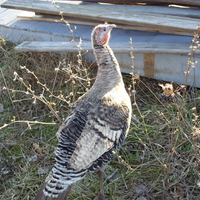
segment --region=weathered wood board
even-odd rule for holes
[[[64,23],[60,16],[44,15],[38,15],[34,13],[36,12],[24,11],[20,13],[17,16],[17,18],[25,20],[35,20],[39,21],[54,22]],[[99,21],[95,20],[82,20],[80,19],[67,17],[66,19],[65,17],[66,22],[70,23],[71,24],[77,24],[86,25],[97,26],[95,25],[99,24],[104,22],[97,20]]]
[[[0,24],[5,25],[7,25],[15,21],[16,19],[17,14],[18,14],[22,11],[16,10],[14,10],[11,14],[10,11],[7,9],[2,9],[0,15],[1,15],[0,20]]]
[[[124,4],[129,3],[141,3],[158,4],[174,4],[183,5],[192,6],[196,6],[200,7],[200,1],[198,0],[82,0],[85,1],[92,2],[96,2],[113,3],[120,3]],[[74,1],[76,0],[72,0]]]
[[[152,13],[165,15],[180,16],[185,17],[196,18],[200,19],[200,9],[195,8],[183,7],[182,6],[180,7],[175,5],[167,6],[157,6],[139,5],[127,5],[119,4],[121,5],[114,4],[116,5],[110,4],[94,4],[90,2],[82,2],[82,4],[90,6],[92,9],[92,6],[105,8],[103,7],[108,7],[112,9],[128,11],[135,12],[143,13],[143,15],[148,15]]]
[[[20,9],[37,12],[49,14],[53,14],[58,15],[60,11],[65,16],[85,19],[100,20],[105,21],[111,23],[117,23],[129,25],[135,25],[138,31],[140,27],[149,27],[151,31],[151,29],[158,29],[159,33],[162,29],[163,32],[174,34],[184,33],[188,35],[193,35],[194,32],[199,23],[198,19],[191,20],[191,18],[171,16],[169,15],[153,14],[149,14],[148,17],[143,15],[142,13],[136,12],[127,11],[121,10],[119,13],[119,10],[113,9],[106,7],[98,7],[93,6],[92,9],[88,6],[84,5],[78,5],[61,3],[57,3],[57,6],[47,1],[30,1],[32,2],[22,1],[18,2],[12,0],[8,0],[2,4],[2,7],[10,8],[15,9]]]
[[[18,18],[26,20],[34,20],[43,21],[54,22],[58,22],[63,23],[63,21],[59,16],[41,15],[35,15],[35,12],[25,11],[17,15]],[[116,23],[114,23],[116,24],[118,28],[123,29],[129,30],[133,30],[148,31],[160,33],[164,32],[167,33],[171,33],[171,30],[160,28],[162,29],[149,27],[141,26],[143,27],[139,26],[124,25]],[[105,23],[103,21],[91,20],[83,20],[75,18],[71,18],[67,17],[65,19],[67,23],[73,24],[90,25],[95,26],[101,23]],[[174,31],[174,34],[181,35],[186,35],[190,36],[191,34],[191,33],[180,31],[182,32],[176,31]]]

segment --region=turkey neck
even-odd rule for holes
[[[98,87],[110,89],[121,83],[122,85],[123,83],[119,65],[113,53],[113,52],[108,45],[104,45],[106,46],[94,46],[94,54],[96,58],[97,62],[98,68],[97,76],[94,85],[94,87]]]

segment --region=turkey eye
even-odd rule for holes
[[[104,27],[104,31],[106,31],[106,27]]]

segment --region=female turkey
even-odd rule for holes
[[[97,76],[95,82],[89,91],[76,101],[70,112],[68,117],[58,130],[58,145],[56,149],[56,162],[36,196],[36,200],[62,200],[67,198],[72,184],[82,179],[87,172],[99,169],[105,165],[110,161],[114,154],[122,145],[127,135],[130,125],[132,108],[130,98],[125,89],[119,65],[112,51],[108,45],[111,29],[116,26],[113,24],[104,24],[96,26],[93,30],[91,37],[94,54],[96,58],[98,66]],[[102,191],[99,198],[103,199]]]

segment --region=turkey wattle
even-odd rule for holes
[[[82,179],[87,172],[99,169],[110,161],[114,154],[122,145],[128,133],[131,119],[131,113],[132,111],[130,98],[125,89],[119,65],[112,51],[108,45],[111,29],[116,26],[112,24],[103,24],[95,27],[92,32],[91,37],[94,54],[96,58],[98,66],[97,76],[95,82],[89,91],[76,101],[70,112],[68,117],[58,130],[58,145],[56,149],[56,162],[36,196],[36,200],[50,200],[57,199],[62,200],[67,198],[71,187],[77,181]]]

